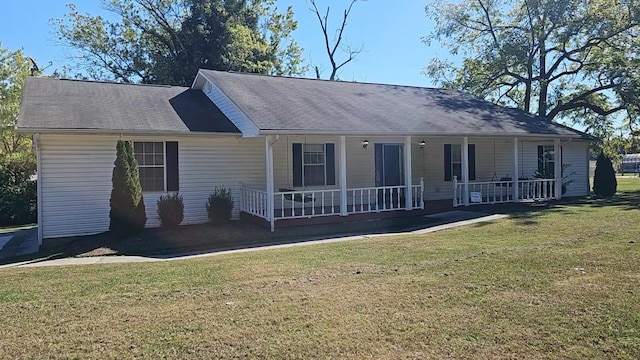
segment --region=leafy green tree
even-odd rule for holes
[[[39,74],[34,61],[24,55],[22,50],[11,51],[2,47],[0,43],[0,226],[17,225],[37,222],[37,191],[36,182],[33,178],[36,171],[36,162],[30,138],[16,132],[16,125],[21,102],[24,80],[29,74]]]
[[[33,64],[30,59],[23,54],[22,50],[12,51],[1,47],[0,42],[0,155],[21,152],[31,152],[31,140],[26,136],[17,133],[15,130],[22,97],[22,91],[24,83],[24,79],[32,73]]]
[[[638,0],[621,1],[615,0],[468,0],[452,3],[442,0],[435,0],[426,7],[427,15],[437,23],[432,33],[424,38],[425,42],[438,41],[454,55],[462,56],[462,63],[458,66],[440,59],[432,59],[425,72],[441,86],[466,90],[476,95],[500,104],[514,106],[553,120],[557,117],[569,117],[587,127],[602,126],[602,118],[626,109],[637,97],[640,64],[637,50],[640,15]]]
[[[596,166],[594,178],[593,192],[598,196],[607,198],[612,196],[616,193],[617,185],[617,181],[611,160],[603,153],[601,153],[596,160]]]
[[[112,177],[112,189],[110,201],[110,223],[109,230],[115,235],[121,237],[135,234],[141,231],[144,227],[146,223],[146,215],[139,212],[144,210],[144,203],[139,176],[137,163],[135,159],[131,142],[127,141],[119,140],[116,147],[116,157]]]
[[[291,6],[283,13],[279,12],[273,0],[102,0],[103,7],[114,20],[106,19],[102,16],[79,13],[74,5],[69,5],[70,12],[63,18],[54,21],[58,36],[62,43],[79,51],[81,55],[79,62],[92,78],[117,80],[128,82],[157,83],[189,86],[199,68],[253,72],[283,75],[303,73],[301,49],[291,37],[297,26]]]

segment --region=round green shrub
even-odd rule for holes
[[[233,198],[229,189],[224,187],[216,187],[213,192],[209,197],[206,204],[206,208],[209,220],[213,223],[224,223],[230,220],[232,211],[234,207],[234,203]]]
[[[182,223],[184,216],[184,205],[182,196],[176,193],[172,195],[161,196],[157,201],[157,212],[162,226],[166,228],[175,228]]]

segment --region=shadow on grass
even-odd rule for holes
[[[272,233],[267,229],[247,222],[235,221],[222,225],[203,224],[182,226],[176,230],[160,229],[147,229],[138,236],[121,239],[113,237],[108,233],[79,237],[45,240],[40,252],[32,255],[0,260],[0,265],[22,262],[35,262],[73,257],[116,255],[142,256],[157,258],[170,258],[193,254],[209,253],[230,250],[255,248],[264,246],[290,244],[338,237],[381,234],[392,234],[424,229],[461,220],[441,218],[436,215],[430,216],[399,217],[386,219],[284,228]],[[519,226],[536,226],[539,222],[539,217],[556,211],[569,215],[574,212],[566,206],[579,207],[616,207],[626,210],[640,209],[640,190],[622,192],[609,199],[571,198],[556,202],[528,204],[483,205],[464,208],[477,217],[489,214],[507,214]],[[487,226],[491,222],[481,222],[473,225],[477,227]]]
[[[74,257],[122,255],[166,258],[239,249],[247,249],[265,246],[289,244],[347,236],[370,235],[388,233],[398,233],[426,228],[447,222],[440,219],[422,216],[406,217],[375,220],[285,228],[279,229],[273,233],[263,227],[243,221],[232,221],[226,224],[215,225],[209,224],[187,225],[174,229],[147,229],[139,235],[125,238],[117,238],[108,233],[86,236],[45,240],[39,253],[28,256],[0,260],[0,264],[8,264],[22,262],[36,262]]]

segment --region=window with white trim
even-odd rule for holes
[[[326,181],[325,144],[303,144],[303,186],[322,186],[326,185]]]
[[[143,192],[156,192],[165,191],[165,153],[164,142],[134,142],[134,151],[136,159],[138,163],[141,184]]]
[[[554,145],[542,145],[542,167],[539,171],[541,175],[545,178],[555,178],[555,149]]]
[[[462,180],[462,145],[458,144],[451,144],[451,170],[452,176],[456,176],[459,181]]]

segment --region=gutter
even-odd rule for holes
[[[181,132],[158,130],[159,131],[139,130],[97,129],[68,129],[24,128],[16,128],[17,132],[23,134],[37,134],[41,133],[52,134],[80,134],[103,135],[115,135],[120,136],[125,134],[143,136],[143,135],[154,136],[162,135],[167,136],[192,136],[196,137],[219,136],[226,136],[241,137],[243,133],[237,132]]]
[[[480,134],[476,133],[471,134],[455,133],[457,134],[447,133],[436,133],[414,132],[409,132],[397,133],[385,131],[369,131],[365,130],[361,131],[348,131],[344,132],[320,130],[261,130],[258,135],[297,135],[301,136],[310,135],[337,136],[414,136],[437,137],[503,137],[507,138],[516,137],[556,138],[560,138],[583,139],[583,136],[576,134],[569,135],[555,134],[516,134],[494,133],[484,133]]]

